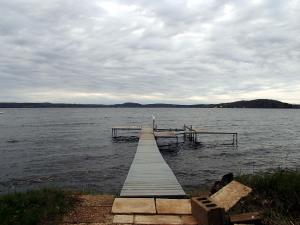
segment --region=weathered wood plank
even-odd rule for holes
[[[131,125],[129,126],[116,126],[112,127],[112,129],[127,130],[140,130],[143,128],[140,126],[135,125]]]
[[[219,206],[223,208],[227,211],[232,207],[243,197],[247,196],[252,190],[251,188],[240,183],[234,180],[232,181],[217,192],[210,196],[212,200],[214,200]]]
[[[261,216],[259,212],[250,212],[246,213],[238,214],[234,215],[230,215],[230,219],[231,223],[236,223],[238,224],[243,223],[252,224],[260,222],[262,217]]]
[[[154,132],[155,137],[159,138],[160,137],[171,137],[176,138],[176,132],[172,131],[162,131],[160,132]]]

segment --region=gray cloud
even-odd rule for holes
[[[43,1],[33,0],[14,0],[8,1],[0,0],[0,101],[40,101],[90,103],[112,103],[128,101],[135,101],[144,103],[157,102],[190,103],[220,102],[244,99],[263,98],[271,98],[300,104],[300,81],[299,77],[300,67],[300,5],[299,1],[260,0],[250,1],[198,1],[194,0],[176,1],[114,0],[110,1],[92,0],[88,1],[74,0],[47,0]]]

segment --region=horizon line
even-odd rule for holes
[[[279,102],[285,104],[296,105],[300,105],[299,103],[292,103],[284,102],[279,100],[273,99],[261,99],[243,100],[245,99],[241,100],[233,101],[214,103],[197,103],[189,104],[183,103],[185,104],[179,103],[164,103],[160,102],[150,103],[130,102],[131,101],[126,102],[116,103],[76,103],[56,102],[51,102],[47,101],[39,102],[2,102],[1,100],[0,104],[53,104],[72,105],[93,105],[112,106],[116,105],[133,104],[142,105],[140,106],[147,105],[170,105],[187,106],[206,105],[216,105],[232,103],[241,102],[247,102],[263,100],[266,101],[274,101]]]

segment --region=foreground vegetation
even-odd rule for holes
[[[234,212],[260,211],[263,215],[263,224],[274,225],[293,225],[300,224],[300,171],[278,170],[268,173],[263,173],[251,175],[245,175],[239,176],[235,179],[237,180],[253,189],[253,193],[244,199],[230,211]]]
[[[70,192],[68,192],[56,189],[43,189],[41,190],[31,191],[23,193],[17,193],[0,196],[0,217],[1,225],[35,225],[40,224],[46,220],[48,225],[52,223],[48,221],[54,221],[60,218],[63,214],[72,209],[75,205],[77,200]]]
[[[242,199],[235,207],[230,210],[230,214],[259,211],[263,216],[263,224],[270,225],[300,225],[300,171],[277,170],[272,172],[247,175],[242,175],[235,178],[237,180],[252,188],[253,192],[245,198]],[[70,192],[54,189],[44,189],[22,193],[17,193],[0,196],[0,225],[19,225],[58,224],[54,222],[59,221],[63,215],[74,208],[79,201],[77,196]],[[190,193],[197,196],[204,192],[204,191]]]

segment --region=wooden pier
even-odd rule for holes
[[[135,132],[135,137],[139,137],[139,141],[136,153],[130,168],[122,189],[120,193],[120,197],[168,197],[175,198],[186,197],[186,194],[182,188],[174,174],[160,153],[157,143],[157,139],[175,139],[178,145],[178,137],[183,135],[183,142],[187,139],[195,144],[199,144],[198,135],[203,134],[216,134],[231,135],[233,136],[232,145],[237,145],[238,141],[237,140],[238,134],[234,132],[218,132],[198,130],[195,129],[191,126],[184,125],[183,128],[157,128],[154,119],[153,121],[153,126],[149,128],[142,126],[118,126],[112,128],[112,138],[128,137],[128,133],[127,136],[118,135],[118,131],[122,131]]]
[[[128,174],[120,194],[121,197],[177,197],[185,197],[186,195],[174,174],[170,168],[161,155],[156,142],[153,130],[153,128],[142,128],[138,145],[136,153]]]

